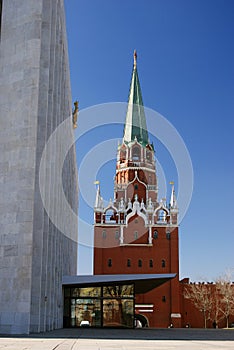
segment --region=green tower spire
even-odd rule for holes
[[[134,62],[128,100],[128,104],[126,118],[124,130],[124,134],[123,141],[126,143],[133,142],[136,138],[138,142],[144,146],[149,143],[148,137],[148,133],[146,123],[145,113],[144,109],[142,96],[138,74],[137,69],[137,54],[135,49],[134,54]]]

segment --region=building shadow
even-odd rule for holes
[[[126,329],[97,328],[89,327],[91,328],[66,328],[43,333],[26,335],[0,335],[0,337],[25,338],[57,338],[70,339],[108,339],[151,340],[196,340],[219,341],[234,341],[234,329],[193,329],[191,328],[187,329],[183,328],[161,329],[144,328]]]

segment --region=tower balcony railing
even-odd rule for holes
[[[132,164],[129,166],[138,167],[145,165],[144,164],[140,162],[134,161],[128,164]]]
[[[115,191],[118,190],[125,190],[127,188],[127,184],[116,184],[115,187]]]
[[[167,225],[168,223],[168,221],[163,219],[164,220],[157,220],[156,223],[158,225]]]
[[[123,162],[119,164],[119,167],[120,169],[128,167],[146,167],[152,169],[156,168],[155,167],[155,165],[147,162],[142,161],[138,161],[130,160],[132,161]]]
[[[139,167],[144,166],[144,162],[138,161],[130,160],[124,163],[121,163],[120,166],[122,168],[127,167],[125,166],[130,167]]]
[[[148,185],[147,189],[148,187],[148,190],[152,190],[156,191],[157,190],[157,186],[155,185]]]
[[[127,188],[128,184],[116,184],[115,186],[115,190],[125,190]],[[147,188],[148,190],[157,191],[158,189],[157,185],[148,185]]]

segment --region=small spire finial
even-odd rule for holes
[[[170,207],[174,209],[177,208],[177,202],[176,198],[174,185],[174,181],[171,181],[170,184],[172,186],[171,191],[170,206]]]
[[[137,53],[135,49],[134,52],[134,56],[133,54],[134,58],[134,68],[136,68],[137,64]]]

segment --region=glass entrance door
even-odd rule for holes
[[[103,300],[103,326],[106,327],[133,327],[133,321],[134,317],[133,312],[134,308],[133,304],[133,300],[123,299],[107,299]]]
[[[100,299],[95,299],[91,298],[89,299],[82,299],[84,298],[78,299],[72,298],[71,301],[71,326],[74,327],[91,327],[89,326],[100,327],[101,325],[101,303]]]

